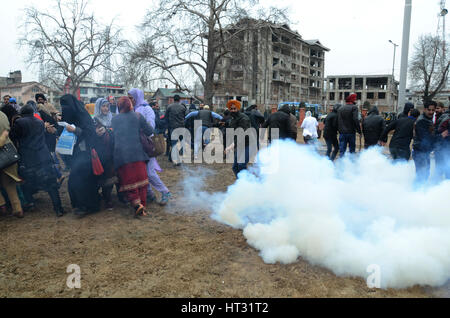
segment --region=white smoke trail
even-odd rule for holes
[[[224,199],[225,194],[221,193],[211,194],[205,191],[204,191],[206,179],[213,177],[215,173],[214,170],[203,168],[198,168],[195,170],[186,170],[186,176],[182,179],[181,184],[183,188],[183,196],[182,201],[189,203],[184,206],[184,208],[187,212],[208,211],[213,210],[215,205]]]
[[[213,218],[230,226],[241,229],[249,244],[260,251],[260,255],[266,263],[292,263],[301,257],[316,265],[324,266],[338,275],[368,277],[367,267],[373,263],[381,267],[381,288],[403,288],[415,285],[441,286],[450,278],[450,181],[435,186],[416,190],[412,186],[415,175],[414,162],[395,164],[380,153],[380,149],[371,149],[352,159],[348,157],[339,161],[336,166],[307,147],[288,142],[277,142],[271,147],[261,151],[254,173],[244,172],[234,185],[230,186],[223,201],[215,206]]]

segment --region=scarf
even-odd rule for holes
[[[106,99],[102,98],[98,98],[95,104],[94,117],[97,121],[99,121],[103,126],[107,127],[111,127],[112,115],[111,111],[110,110],[108,106],[108,112],[106,115],[102,113],[101,108],[104,105],[109,103]]]

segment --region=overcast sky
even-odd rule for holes
[[[292,29],[297,30],[304,39],[319,39],[321,43],[332,50],[326,55],[325,66],[325,75],[363,74],[388,74],[392,73],[393,51],[393,45],[387,41],[391,40],[400,45],[397,49],[395,72],[398,80],[400,68],[400,55],[402,36],[404,6],[405,0],[289,0],[277,1],[261,0],[264,5],[279,5],[290,6]],[[25,56],[17,48],[17,43],[21,21],[21,10],[26,6],[34,4],[41,8],[46,8],[52,4],[53,0],[2,0],[0,14],[1,45],[0,56],[0,76],[6,76],[10,70],[22,70],[24,81],[37,80],[37,71],[28,70],[23,61]],[[120,0],[91,0],[90,6],[98,17],[106,23],[110,21],[113,17],[117,17],[117,24],[124,28],[124,34],[133,40],[137,39],[135,26],[142,21],[145,11],[151,6],[152,0],[129,0],[125,3]],[[413,0],[411,29],[410,56],[415,42],[421,34],[429,33],[436,34],[438,25],[439,0]]]

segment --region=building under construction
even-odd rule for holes
[[[316,104],[324,104],[324,75],[325,53],[330,51],[317,40],[304,40],[299,33],[290,29],[288,25],[279,25],[271,23],[251,20],[247,29],[240,34],[238,44],[233,47],[231,53],[220,60],[216,69],[214,81],[215,96],[212,104],[218,108],[224,108],[227,100],[234,98],[242,101],[244,105],[251,104],[260,105],[269,110],[274,108],[281,102],[304,102]]]
[[[345,104],[345,99],[352,93],[356,93],[358,102],[361,105],[368,101],[372,106],[377,106],[380,112],[397,112],[396,108],[398,97],[398,87],[399,83],[395,81],[392,75],[372,75],[368,76],[360,75],[340,75],[327,76],[326,87],[326,95],[327,105],[332,105],[338,103]]]

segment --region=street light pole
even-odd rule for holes
[[[395,80],[394,69],[395,71],[395,64],[396,52],[396,48],[400,45],[395,44],[393,41],[389,40],[390,43],[394,45],[394,49],[393,64],[392,72],[393,80]]]
[[[394,93],[395,85],[395,64],[396,52],[396,48],[400,45],[398,45],[391,40],[388,41],[392,44],[393,44],[394,48],[393,64],[392,71],[392,85],[391,83],[392,90]],[[393,111],[396,112],[398,111],[398,107],[396,107],[396,102],[394,97],[393,99]]]

